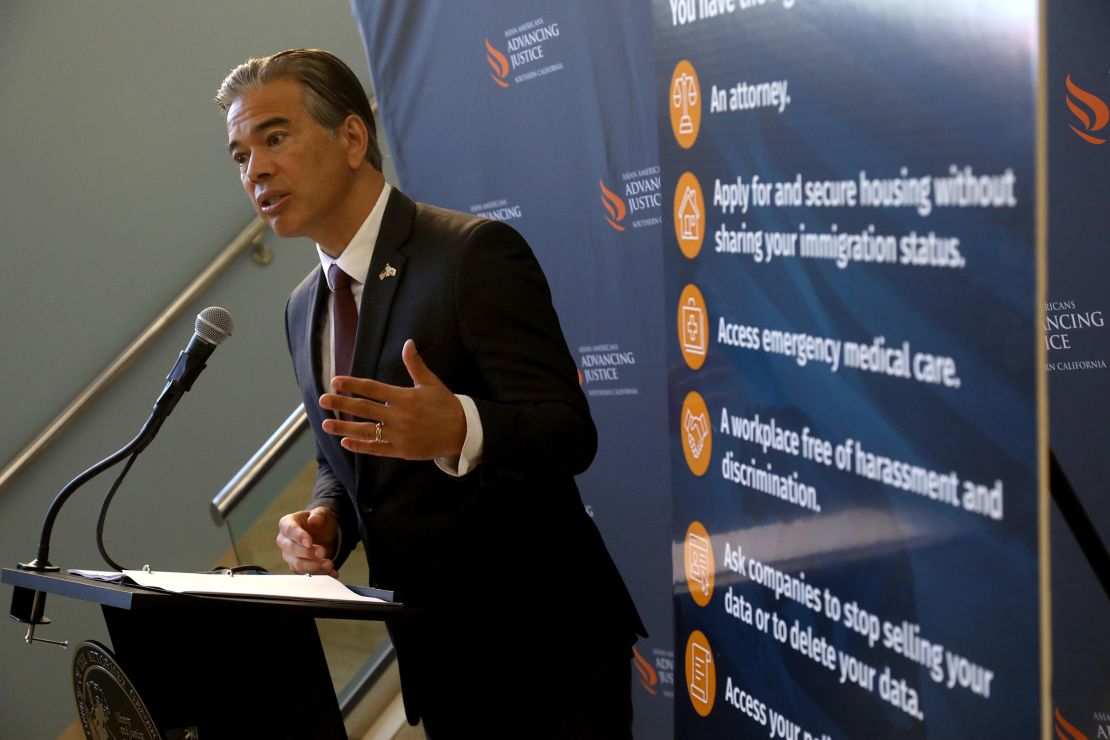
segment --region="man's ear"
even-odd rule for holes
[[[369,133],[365,122],[357,115],[351,114],[340,124],[339,132],[346,145],[348,161],[349,166],[353,169],[360,167],[365,160],[368,146]]]

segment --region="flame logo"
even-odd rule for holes
[[[509,70],[509,63],[505,55],[492,46],[487,36],[485,40],[485,46],[487,51],[486,58],[494,73],[491,77],[500,87],[507,88],[510,84],[505,80]]]
[[[1058,708],[1056,708],[1054,713],[1056,722],[1054,726],[1055,732],[1059,740],[1088,740],[1088,736],[1066,721]]]
[[[1069,74],[1066,78],[1066,85],[1070,95],[1065,95],[1067,106],[1083,125],[1085,132],[1072,125],[1068,125],[1075,133],[1089,143],[1100,145],[1105,143],[1106,139],[1093,136],[1091,132],[1099,131],[1105,127],[1110,119],[1110,109],[1103,100],[1073,83]],[[1093,123],[1088,112],[1074,102],[1072,96],[1086,105],[1094,115]]]
[[[656,691],[655,687],[658,683],[658,678],[656,672],[647,660],[646,660],[633,645],[634,663],[642,685],[649,694],[655,695]]]
[[[626,208],[622,199],[606,187],[603,181],[599,179],[599,184],[601,191],[601,201],[603,205],[608,213],[606,220],[612,228],[618,231],[624,231],[625,227],[619,223],[626,216]]]

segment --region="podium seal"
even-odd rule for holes
[[[138,692],[107,648],[95,641],[84,641],[76,648],[73,661],[73,676],[75,696],[80,720],[86,737],[92,740],[106,740],[110,738],[130,738],[146,740],[161,740],[161,736],[155,726]]]

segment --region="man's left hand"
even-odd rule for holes
[[[466,418],[461,404],[455,396],[425,364],[417,351],[412,339],[405,342],[402,352],[402,360],[415,386],[411,388],[398,387],[372,380],[343,376],[334,377],[332,387],[338,392],[322,395],[319,404],[325,410],[347,413],[357,420],[325,419],[322,427],[325,432],[342,438],[341,445],[352,452],[414,460],[427,460],[460,455],[466,435]],[[381,425],[381,441],[375,441],[379,421]]]

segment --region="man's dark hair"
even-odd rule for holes
[[[319,124],[334,133],[351,113],[363,119],[369,133],[366,159],[375,169],[382,170],[382,157],[377,142],[375,125],[371,104],[358,78],[344,62],[329,52],[317,49],[298,48],[286,50],[263,58],[252,58],[232,70],[220,85],[215,100],[225,114],[235,99],[247,92],[279,79],[294,79],[301,85],[304,109]]]

